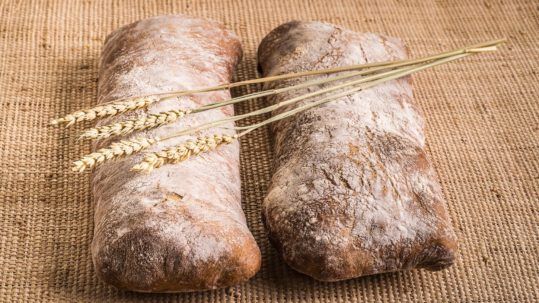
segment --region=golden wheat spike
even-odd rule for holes
[[[217,146],[230,143],[237,139],[236,135],[231,136],[227,135],[222,135],[214,134],[216,135],[197,138],[198,139],[188,141],[180,145],[167,148],[161,151],[146,154],[141,162],[135,165],[131,170],[142,172],[150,172],[154,169],[158,168],[165,164],[178,163],[187,160],[192,156],[196,156],[204,152],[215,149]]]
[[[172,123],[183,117],[191,112],[190,110],[170,110],[172,111],[163,112],[156,114],[150,114],[140,118],[118,122],[113,124],[87,129],[81,136],[81,138],[92,139],[102,139],[119,135],[125,135],[135,131],[139,131],[158,127],[162,125]]]
[[[160,97],[154,96],[149,96],[147,97],[135,98],[96,107],[75,112],[60,118],[54,119],[49,123],[52,125],[66,124],[66,127],[70,126],[78,122],[85,121],[90,121],[99,117],[114,116],[129,111],[147,107],[147,106],[158,101]]]
[[[145,138],[135,138],[137,139],[125,140],[111,144],[108,148],[102,148],[95,152],[84,156],[79,160],[75,161],[72,170],[78,172],[82,172],[88,169],[91,169],[109,160],[133,154],[138,152],[157,142],[159,139]]]

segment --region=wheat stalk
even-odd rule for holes
[[[337,93],[331,94],[319,100],[311,102],[293,109],[284,112],[276,115],[259,123],[251,125],[239,127],[234,127],[235,130],[245,130],[238,135],[238,137],[243,136],[252,131],[258,128],[276,121],[281,120],[296,114],[321,105],[366,89],[388,81],[397,79],[411,74],[417,72],[439,65],[465,57],[470,54],[461,54],[456,56],[441,59],[415,67],[408,68],[404,68],[401,70],[397,70],[383,77],[376,78],[357,86],[352,86],[346,90]],[[289,103],[290,100],[276,104],[278,105],[282,103]],[[493,49],[487,49],[486,51],[490,51]],[[174,136],[170,136],[166,138],[171,138]],[[479,52],[481,50],[475,50]]]
[[[234,128],[243,131],[236,135],[216,135],[198,138],[177,146],[170,147],[158,152],[149,153],[144,156],[143,160],[132,168],[136,171],[150,171],[168,163],[177,163],[213,149],[222,144],[227,144],[252,131],[267,124],[289,117],[295,114],[379,84],[383,82],[399,78],[424,69],[452,61],[472,54],[496,50],[496,46],[505,40],[499,40],[478,46],[470,47],[452,52],[448,52],[421,59],[361,65],[362,68],[376,66],[370,70],[363,70],[327,79],[308,81],[292,86],[259,92],[231,99],[223,102],[212,103],[189,111],[194,113],[267,95],[280,93],[290,90],[373,73],[373,75],[327,87],[286,100],[279,103],[244,114],[229,117],[182,130],[163,138],[124,140],[85,156],[80,160],[75,162],[73,170],[82,171],[96,166],[108,160],[132,154],[141,150],[156,142],[170,139],[245,118],[270,112],[278,108],[317,96],[327,94],[323,99],[317,100],[286,111],[256,124]],[[105,138],[113,135],[124,134],[139,130],[155,127],[174,121],[190,112],[187,111],[170,111],[91,129],[84,133],[82,137],[93,138]],[[99,117],[118,114],[134,108],[141,108],[158,101],[179,96],[166,93],[126,100],[121,103],[106,104],[93,109],[78,112],[53,121],[54,124],[66,123],[70,125],[78,121],[91,120]],[[263,82],[324,73],[330,70],[281,75],[258,79],[243,81],[242,84]],[[179,91],[181,95],[227,88],[222,86],[190,91]],[[352,70],[351,66],[334,68],[332,72]],[[226,86],[234,87],[234,82]],[[335,92],[342,89],[345,91]]]
[[[191,110],[172,110],[168,111],[155,114],[150,114],[140,118],[123,121],[108,125],[87,129],[81,136],[81,138],[92,139],[104,139],[112,136],[123,135],[136,131],[145,130],[161,126],[162,125],[172,123],[183,117],[191,112]]]
[[[93,153],[84,156],[79,160],[74,162],[72,170],[78,172],[82,172],[88,169],[91,169],[103,163],[108,160],[130,155],[139,152],[144,149],[157,142],[160,139],[144,138],[135,138],[137,139],[125,140],[111,144],[108,148],[102,148]]]
[[[159,97],[155,96],[148,96],[146,97],[135,98],[127,101],[112,103],[95,107],[90,109],[78,111],[57,119],[53,119],[50,123],[52,125],[66,124],[66,127],[73,125],[75,123],[85,121],[90,121],[100,117],[113,116],[129,111],[144,108],[155,102],[159,101]]]
[[[347,71],[356,71],[356,73],[351,73],[342,77],[351,77],[376,72],[381,70],[414,65],[458,55],[486,51],[489,47],[495,50],[495,46],[506,42],[506,39],[499,39],[478,44],[418,59],[404,60],[385,62],[378,62],[366,64],[351,65],[319,70],[292,73],[230,83],[200,89],[175,91],[155,94],[138,98],[114,100],[93,108],[76,112],[63,117],[51,121],[52,126],[65,123],[69,126],[77,122],[88,120],[92,120],[98,117],[113,115],[130,110],[145,107],[152,103],[170,98],[176,98],[182,96],[200,93],[222,90],[251,84],[255,84],[308,76],[323,74],[329,74]],[[232,99],[225,102],[219,102],[204,106],[196,110],[197,112],[248,100],[277,93],[268,91],[266,92],[260,92]],[[330,78],[329,79],[317,80],[319,84],[337,80]],[[293,86],[285,88],[287,90],[303,87],[305,84],[297,86]],[[152,101],[147,103],[138,103],[142,100],[147,100]],[[133,107],[133,102],[141,105],[137,107]]]
[[[223,119],[202,124],[198,126],[180,131],[167,137],[163,138],[163,140],[189,134],[210,128],[220,126],[229,122],[233,122],[257,115],[268,113],[274,110],[297,102],[343,89],[359,85],[368,84],[362,87],[371,87],[380,83],[401,77],[432,67],[452,61],[477,53],[495,51],[496,46],[489,46],[482,48],[467,48],[468,51],[446,57],[441,57],[435,60],[411,66],[406,65],[395,69],[357,79],[317,90],[313,92],[304,94],[298,96],[245,114],[228,117]],[[330,101],[335,99],[334,94],[329,97],[324,99]],[[351,89],[352,92],[358,91],[358,89]],[[343,94],[336,94],[341,97]],[[349,95],[350,93],[344,94]]]
[[[468,52],[439,59],[415,66],[401,68],[367,77],[361,79],[340,84],[296,97],[246,114],[230,117],[200,125],[200,126],[187,129],[160,139],[166,140],[226,123],[243,119],[251,116],[269,112],[281,107],[309,98],[328,93],[333,93],[323,98],[306,104],[274,116],[259,123],[242,127],[235,127],[235,129],[244,131],[234,136],[229,136],[224,139],[219,134],[212,137],[205,137],[199,138],[195,141],[189,141],[184,144],[168,148],[161,151],[146,154],[143,160],[132,168],[135,171],[142,171],[149,172],[168,163],[177,163],[214,148],[218,145],[223,143],[229,143],[236,139],[241,137],[258,128],[273,122],[284,119],[291,116],[317,106],[374,86],[387,81],[392,80],[432,67],[465,57],[473,53],[491,51],[497,48],[489,46],[484,48],[478,48],[470,49]],[[345,91],[334,93],[333,92],[346,87]]]
[[[161,151],[146,154],[141,162],[133,166],[132,170],[142,172],[150,172],[154,169],[158,168],[165,164],[178,163],[187,160],[192,156],[196,156],[200,154],[214,149],[218,146],[224,144],[229,144],[239,137],[236,135],[222,135],[216,134],[212,136],[199,137],[195,140],[190,140],[180,145],[167,148]]]

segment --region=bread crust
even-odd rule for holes
[[[436,270],[448,267],[453,263],[457,246],[456,239],[446,211],[444,198],[434,170],[426,159],[422,116],[413,102],[411,79],[407,77],[391,81],[299,114],[273,124],[275,163],[274,173],[263,206],[263,218],[270,237],[285,261],[296,270],[323,281],[335,281],[373,274],[420,267]],[[406,58],[406,49],[399,39],[368,33],[357,33],[338,26],[325,23],[292,21],[276,28],[263,39],[258,50],[259,69],[266,76],[346,65],[395,60]],[[268,98],[272,104],[308,91],[300,90]],[[306,79],[293,79],[270,84],[266,88],[280,87],[293,84]],[[312,99],[278,110],[275,114],[313,100]],[[309,78],[327,77],[323,75]]]
[[[181,163],[165,166],[148,174],[135,173],[129,169],[141,160],[142,154],[104,164],[95,170],[92,177],[92,187],[96,204],[94,238],[91,246],[94,266],[98,275],[105,281],[117,287],[140,292],[180,292],[204,290],[230,286],[247,280],[259,270],[261,260],[259,248],[247,227],[241,204],[239,165],[239,144],[235,142]],[[108,35],[102,55],[99,79],[99,102],[106,102],[112,100],[187,89],[195,89],[230,82],[235,67],[241,56],[241,44],[237,37],[217,22],[183,15],[151,17],[125,26]],[[132,136],[161,137],[187,127],[233,115],[233,108],[229,106],[221,109],[190,115],[176,122],[148,131],[140,132]],[[163,101],[150,106],[147,113],[157,113],[173,109],[190,108],[227,99],[231,96],[227,90]],[[180,144],[195,137],[184,136],[160,142],[147,150],[154,151]],[[103,120],[100,124],[107,124],[144,115],[146,109]],[[196,134],[201,136],[215,133],[234,134],[231,130],[210,129]],[[107,145],[110,141],[95,144],[94,149]]]

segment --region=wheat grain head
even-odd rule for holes
[[[159,139],[147,138],[137,138],[129,140],[124,140],[113,143],[108,147],[100,149],[90,154],[83,156],[81,159],[74,162],[72,170],[78,172],[82,172],[88,169],[91,169],[109,160],[130,155],[138,152],[157,142]]]
[[[145,97],[135,98],[109,104],[75,112],[60,118],[54,119],[49,123],[52,125],[66,124],[66,127],[82,121],[90,121],[99,117],[112,116],[120,114],[129,111],[147,107],[147,106],[160,100],[160,98],[156,96]]]
[[[84,132],[81,136],[81,138],[92,139],[104,139],[112,136],[123,135],[136,131],[144,130],[158,127],[162,125],[174,122],[183,117],[191,112],[191,110],[170,110],[172,111],[162,112],[158,114],[150,114],[140,118],[119,122],[112,124],[89,129]]]
[[[202,137],[188,141],[180,145],[167,148],[161,151],[146,154],[141,162],[133,166],[132,170],[140,172],[149,172],[166,164],[178,163],[187,160],[192,156],[196,156],[204,152],[214,149],[218,146],[224,144],[229,144],[238,138],[236,134],[232,136],[215,134],[216,135]]]

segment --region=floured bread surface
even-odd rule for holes
[[[373,274],[419,267],[435,270],[445,268],[453,263],[456,246],[456,239],[446,212],[444,199],[434,171],[426,159],[422,116],[414,104],[410,78],[404,78],[388,82],[309,110],[273,124],[275,160],[275,171],[263,207],[263,214],[270,237],[286,262],[295,269],[320,280],[333,281]],[[317,22],[294,22],[281,25],[265,37],[259,48],[258,59],[264,76],[349,65],[402,59],[406,58],[406,50],[400,40],[370,33],[356,33],[334,25]],[[269,100],[274,103],[308,92],[307,89],[273,97]],[[270,87],[283,87],[306,79],[280,81]],[[280,110],[289,110],[300,103]]]
[[[228,286],[247,280],[257,272],[260,266],[260,254],[257,244],[248,229],[241,207],[241,198],[239,168],[239,146],[236,142],[175,165],[166,165],[147,175],[130,171],[131,167],[140,161],[144,153],[101,165],[93,175],[92,186],[96,203],[94,239],[92,245],[92,254],[96,271],[103,280],[118,287],[142,292],[173,292],[202,290]],[[241,46],[237,37],[218,23],[184,15],[149,18],[123,27],[109,35],[106,41],[101,61],[99,84],[99,101],[105,102],[117,99],[181,90],[213,86],[229,82],[235,67],[241,56]],[[133,136],[163,137],[188,127],[223,118],[234,113],[231,106],[190,115],[174,123],[144,132],[138,132]],[[230,98],[229,91],[219,91],[159,102],[148,108],[147,113],[157,113],[173,109],[190,108]],[[161,142],[147,150],[155,151],[184,142],[195,137],[185,136]],[[105,120],[100,123],[106,124],[143,115],[146,111],[139,111]],[[231,130],[211,129],[195,135],[232,134]],[[95,150],[110,143],[106,141],[94,146]]]

